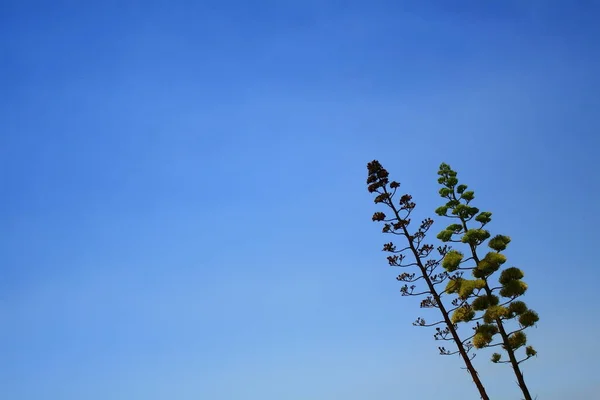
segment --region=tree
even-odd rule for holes
[[[460,354],[460,355],[483,400],[490,400],[472,363],[472,357],[468,354],[472,346],[470,338],[461,339],[457,332],[457,324],[450,318],[450,313],[458,311],[461,307],[458,300],[453,301],[454,309],[447,309],[441,298],[445,291],[439,291],[438,287],[445,282],[459,279],[460,273],[453,273],[446,271],[439,271],[438,267],[450,250],[447,246],[438,246],[437,251],[439,257],[433,257],[434,246],[424,242],[427,233],[433,224],[433,220],[429,218],[422,221],[418,229],[413,234],[408,230],[411,222],[410,216],[416,206],[409,194],[402,195],[398,201],[394,201],[397,190],[400,186],[399,182],[389,180],[389,174],[378,161],[374,160],[367,165],[368,171],[367,183],[369,192],[376,194],[375,203],[387,206],[391,212],[391,217],[387,217],[385,213],[380,211],[373,213],[373,221],[383,222],[383,233],[390,234],[404,238],[406,242],[400,250],[393,242],[386,243],[383,247],[384,251],[391,253],[387,258],[391,266],[403,268],[416,268],[417,272],[404,272],[397,276],[397,280],[405,283],[400,290],[403,296],[424,296],[420,308],[437,308],[442,315],[443,319],[435,323],[427,324],[424,319],[420,317],[412,324],[423,327],[436,327],[435,340],[453,341],[458,349],[452,353],[443,347],[438,347],[442,355]],[[423,280],[427,286],[422,290],[415,292],[416,287],[415,282]],[[414,261],[406,262],[407,255]]]
[[[457,173],[448,165],[442,162],[438,173],[439,177],[438,181],[442,186],[438,193],[448,202],[435,210],[438,215],[455,219],[453,223],[439,233],[437,237],[444,242],[464,243],[468,249],[468,258],[455,249],[447,252],[442,263],[445,270],[450,273],[470,271],[474,279],[466,279],[461,276],[448,282],[446,290],[451,293],[460,292],[459,296],[463,302],[462,309],[470,311],[460,313],[458,308],[453,316],[454,323],[476,320],[483,320],[483,324],[477,323],[473,344],[478,349],[500,345],[508,355],[508,360],[503,362],[501,354],[495,352],[492,356],[492,363],[511,363],[519,386],[527,400],[532,399],[520,368],[521,363],[537,354],[532,346],[527,346],[527,337],[523,331],[527,328],[535,325],[539,318],[536,312],[528,308],[524,301],[516,300],[526,292],[527,286],[522,280],[524,274],[519,268],[513,267],[503,269],[498,278],[499,286],[492,287],[492,275],[498,272],[507,259],[501,252],[505,250],[510,241],[509,236],[497,235],[490,239],[491,235],[484,227],[491,222],[492,214],[471,205],[475,197],[474,192],[468,190],[467,185],[459,184]],[[478,251],[486,241],[490,249],[482,259]],[[507,330],[507,325],[518,321],[518,327],[511,331]],[[524,355],[522,359],[517,359],[517,350],[524,348]],[[500,336],[502,342],[492,344],[496,335]],[[474,319],[475,313],[480,313],[480,317]],[[466,266],[467,262],[475,265]]]

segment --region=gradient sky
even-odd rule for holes
[[[523,268],[531,288],[525,299],[542,316],[537,328],[527,331],[540,356],[522,365],[532,393],[545,400],[586,399],[598,397],[599,323],[597,258],[600,182],[596,172],[599,151],[600,67],[600,3],[593,1],[332,1],[25,1],[3,0],[0,9],[0,397],[9,400],[253,399],[298,400],[477,399],[478,395],[458,357],[439,357],[430,332],[410,325],[421,312],[413,299],[403,298],[380,246],[389,240],[369,218],[377,208],[366,188],[366,162],[377,158],[417,201],[417,216],[430,216],[438,205],[436,174],[440,161],[449,162],[477,194],[477,206],[495,213],[491,231],[512,236],[508,263]],[[492,399],[518,399],[520,394],[508,365],[492,365],[483,351],[475,363]]]

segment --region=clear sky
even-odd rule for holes
[[[542,317],[528,336],[540,355],[522,365],[532,393],[545,400],[588,399],[598,397],[599,323],[597,258],[600,184],[598,177],[600,86],[598,1],[335,1],[331,0],[211,1],[3,1],[0,9],[0,397],[7,400],[255,399],[298,400],[477,399],[478,395],[458,357],[439,357],[430,332],[410,326],[420,312],[414,301],[402,297],[380,246],[388,239],[370,219],[376,208],[366,188],[366,162],[377,158],[416,200],[418,216],[430,216],[438,205],[436,174],[440,161],[449,162],[477,193],[477,205],[495,214],[490,230],[512,236],[508,263],[523,268],[531,288],[525,299]],[[493,399],[518,399],[520,394],[508,365],[492,365],[483,351],[475,363]]]

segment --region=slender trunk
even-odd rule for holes
[[[525,397],[525,400],[532,400],[531,394],[530,394],[525,382],[523,375],[513,349],[509,345],[509,337],[505,330],[502,321],[499,319],[495,319],[501,336],[507,350],[508,355],[519,385]],[[493,294],[492,293],[486,281],[485,291],[489,295]]]
[[[503,325],[503,321],[499,318],[496,318],[495,320],[504,345],[505,350],[506,350],[511,364],[518,382],[518,384],[524,395],[526,400],[532,400],[532,398],[525,381],[517,359],[509,341],[509,337]],[[486,278],[485,280],[484,278],[485,284],[484,289],[489,297],[493,294]],[[474,261],[479,265],[479,259],[476,253],[474,246],[470,245]]]
[[[473,365],[455,328],[455,326],[450,319],[449,315],[442,302],[440,297],[427,273],[426,269],[422,262],[414,245],[413,242],[405,228],[403,228],[408,239],[411,250],[415,256],[417,264],[419,267],[431,293],[443,316],[444,320],[450,331],[454,341],[456,342],[459,352],[482,398],[480,399],[489,400],[489,398],[482,383],[479,378],[478,374]]]
[[[411,250],[415,258],[417,264],[421,271],[422,275],[428,286],[429,290],[441,312],[444,320],[458,348],[459,353],[463,359],[467,369],[471,376],[483,400],[490,400],[476,370],[473,365],[456,330],[455,326],[452,322],[433,283],[430,278],[418,252],[413,240],[406,227],[403,224],[403,234],[407,239]],[[395,214],[396,217],[400,222],[402,219],[398,211],[390,200],[388,204]]]
[[[503,325],[503,321],[499,318],[496,318],[495,320],[504,345],[505,350],[506,350],[511,364],[518,382],[518,384],[524,395],[526,400],[532,400],[532,398],[527,387],[517,359],[509,341],[509,337]],[[480,260],[476,252],[476,248],[473,244],[469,244],[473,259],[478,266]],[[488,283],[487,278],[484,278],[485,285],[484,288],[488,296],[492,296],[492,291]],[[465,220],[461,217],[460,219],[462,223],[464,231],[467,232],[468,229]]]

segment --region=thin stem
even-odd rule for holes
[[[408,241],[411,250],[433,297],[438,305],[448,328],[458,348],[458,352],[461,356],[483,400],[490,400],[482,383],[460,338],[455,328],[455,326],[450,319],[449,315],[441,301],[440,297],[427,273],[427,270],[422,261],[418,251],[414,244],[414,239],[409,233],[405,224],[402,224],[402,229]],[[390,207],[398,220],[402,220],[399,211],[394,205],[385,186],[383,190],[388,196],[384,203]]]
[[[508,355],[518,382],[518,385],[521,389],[526,400],[533,400],[530,394],[519,366],[519,362],[516,357],[513,349],[510,344],[509,337],[505,329],[501,318],[496,318],[495,321],[502,339],[506,351]],[[473,259],[478,266],[480,260],[477,254],[476,246],[469,242],[469,245]],[[486,276],[484,279],[485,284],[484,289],[487,295],[491,297],[493,293],[489,285]],[[460,217],[465,233],[468,232],[467,219]]]

